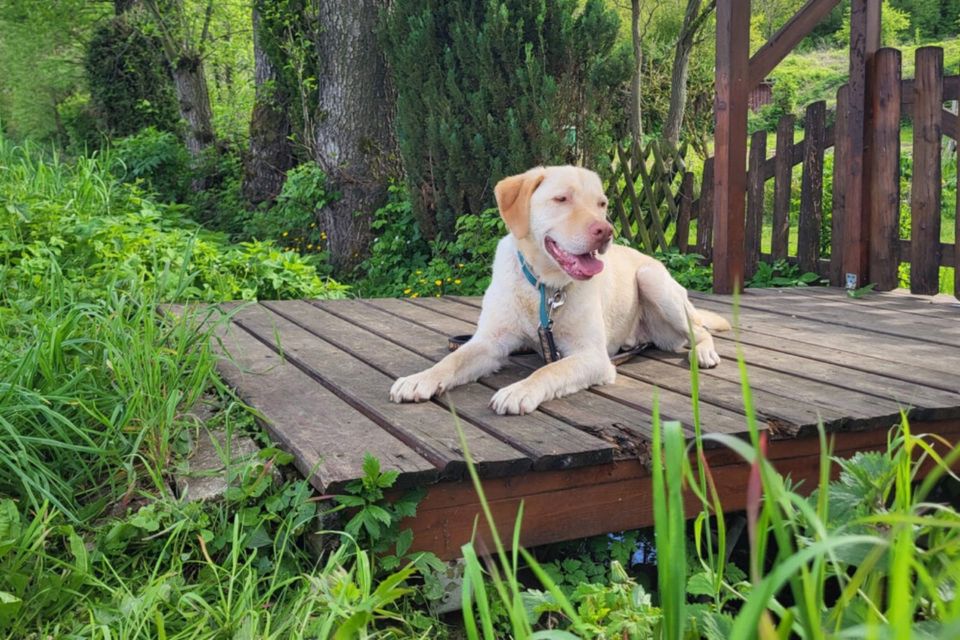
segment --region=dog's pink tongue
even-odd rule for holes
[[[574,256],[575,260],[575,267],[579,274],[584,277],[591,277],[601,272],[604,267],[604,263],[599,259],[588,253]]]

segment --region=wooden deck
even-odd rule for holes
[[[662,417],[680,421],[692,435],[693,414],[687,356],[650,351],[619,367],[618,382],[546,403],[534,414],[521,417],[498,416],[487,407],[494,390],[520,379],[541,364],[537,356],[515,356],[505,370],[425,404],[391,404],[387,392],[394,378],[417,371],[446,356],[448,335],[471,333],[479,311],[479,298],[409,299],[268,302],[237,308],[230,324],[221,327],[222,344],[230,354],[219,363],[223,376],[260,414],[273,437],[295,455],[297,465],[321,492],[334,493],[361,474],[362,457],[368,452],[379,458],[384,468],[400,470],[399,486],[427,485],[428,492],[412,524],[416,546],[452,559],[470,537],[478,509],[449,409],[455,406],[496,516],[509,531],[520,500],[526,501],[522,543],[532,545],[652,524],[648,457],[653,397],[658,394]],[[815,481],[819,451],[815,425],[822,419],[840,454],[882,445],[903,409],[907,409],[915,432],[937,432],[956,442],[960,435],[960,304],[890,293],[852,300],[839,289],[749,290],[741,299],[740,338],[759,417],[770,438],[769,456],[796,480]],[[746,430],[733,332],[718,336],[717,345],[724,362],[716,369],[700,372],[701,421],[705,432],[743,434]],[[714,448],[707,455],[726,509],[742,509],[747,468],[730,451]],[[733,317],[731,297],[691,293],[695,305]]]

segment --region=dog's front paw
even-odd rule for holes
[[[516,414],[523,415],[535,411],[543,399],[540,393],[525,381],[520,381],[498,390],[491,400],[490,405],[493,410],[500,415],[509,414]]]
[[[699,368],[712,368],[720,364],[721,359],[715,348],[712,344],[706,345],[701,343],[696,345],[695,351],[698,362]]]
[[[429,369],[410,376],[398,378],[391,387],[390,398],[395,403],[410,402],[419,402],[426,401],[445,390],[442,379]]]

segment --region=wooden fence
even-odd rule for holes
[[[941,161],[943,135],[957,141],[959,131],[958,116],[942,108],[945,101],[960,99],[960,76],[943,75],[943,50],[927,46],[916,51],[916,79],[901,79],[901,53],[895,49],[880,49],[872,60],[868,93],[864,164],[864,237],[869,243],[869,278],[881,291],[898,287],[901,263],[910,264],[910,288],[913,293],[930,294],[937,293],[940,266],[957,267],[960,256],[960,200],[955,205],[958,215],[955,243],[940,242],[942,188]],[[847,284],[843,268],[845,206],[850,186],[846,177],[852,154],[847,122],[852,110],[847,108],[849,90],[846,85],[837,90],[837,109],[829,115],[824,101],[809,104],[803,117],[803,139],[795,143],[795,117],[784,115],[776,127],[776,151],[768,158],[766,130],[750,135],[747,176],[744,251],[744,277],[750,279],[760,263],[784,259],[827,278],[834,287]],[[616,149],[615,173],[611,188],[613,216],[623,235],[645,252],[676,247],[682,252],[696,252],[710,262],[713,254],[714,159],[704,162],[698,198],[694,175],[685,168],[685,148],[673,149],[663,141],[653,141],[644,148]],[[912,119],[914,131],[909,196],[909,220],[901,220],[901,128],[904,117]],[[824,217],[824,156],[833,147],[833,161],[829,254],[821,255],[821,233]],[[796,251],[791,251],[791,201],[793,197],[793,175],[795,166],[801,165]],[[772,210],[770,252],[761,249],[766,209]],[[954,270],[954,292],[960,294],[960,267]],[[768,179],[773,181],[771,207],[766,204]],[[696,224],[696,242],[689,245],[689,228]],[[901,239],[901,228],[910,228],[910,239]],[[826,124],[832,114],[835,124]]]
[[[960,128],[957,115],[943,109],[944,101],[960,99],[960,76],[944,76],[943,49],[924,46],[916,51],[914,79],[901,80],[901,52],[895,49],[879,49],[869,73],[872,94],[868,96],[872,120],[867,128],[866,181],[869,197],[865,202],[870,212],[869,278],[882,290],[898,286],[900,263],[910,263],[910,292],[921,294],[937,294],[941,266],[954,267],[954,294],[960,295],[960,215],[957,214],[954,244],[940,242],[943,177],[941,173],[943,135],[957,141]],[[901,239],[901,179],[901,119],[908,116],[913,122],[912,163],[909,199],[909,239]],[[960,214],[960,201],[953,203]]]

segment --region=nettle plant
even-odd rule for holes
[[[388,499],[385,492],[393,487],[400,473],[395,470],[382,471],[380,461],[369,453],[364,456],[363,477],[347,484],[344,494],[335,496],[334,500],[352,514],[343,527],[344,532],[354,539],[358,546],[380,556],[379,567],[385,571],[393,571],[405,560],[426,575],[445,566],[433,553],[409,553],[413,538],[412,530],[399,528],[403,519],[415,516],[417,506],[426,493],[422,487],[407,492],[395,500]],[[427,598],[433,591],[428,588]]]

